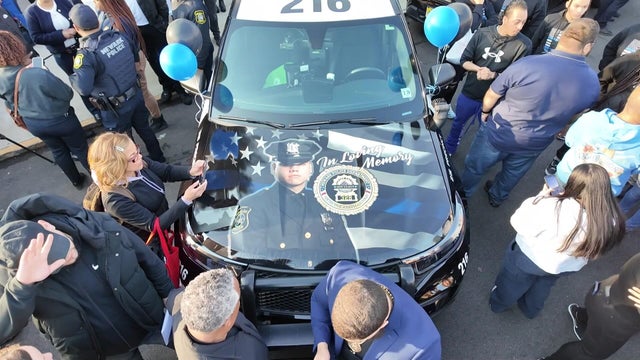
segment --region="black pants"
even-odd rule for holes
[[[570,342],[563,345],[553,354],[544,359],[551,360],[587,360],[606,359],[624,345],[631,336],[640,331],[640,315],[635,308],[622,306],[615,307],[611,305],[603,287],[599,288],[597,292],[589,291],[585,299],[585,304],[588,316],[587,326],[581,341]]]
[[[217,43],[220,39],[220,33],[217,15],[217,9],[216,0],[204,0],[205,5],[208,11],[210,23],[209,22],[210,29]]]
[[[80,181],[80,174],[70,154],[74,154],[85,169],[89,172],[89,166],[87,160],[87,155],[88,147],[84,131],[72,107],[71,106],[66,114],[46,119],[37,119],[24,117],[25,124],[30,132],[41,139],[52,152],[55,162],[59,166],[70,181],[75,184]]]
[[[567,143],[563,143],[563,144],[557,151],[555,156],[559,159],[562,160],[567,151],[571,148],[565,144]]]
[[[140,91],[137,91],[136,95],[132,98],[126,101],[117,111],[117,115],[108,110],[102,110],[103,122],[103,127],[108,131],[131,134],[132,129],[135,130],[144,143],[151,159],[161,162],[165,162],[166,160],[162,151],[159,143],[154,133],[149,126],[148,119],[149,114],[146,108]]]
[[[145,43],[146,54],[149,64],[158,77],[160,83],[164,91],[181,91],[182,88],[179,82],[168,77],[162,69],[159,62],[160,53],[164,47],[168,45],[166,39],[166,35],[151,25],[146,25],[138,27]]]
[[[597,12],[594,16],[594,20],[598,22],[601,28],[606,27],[607,23],[612,20],[613,16],[620,8],[626,4],[630,0],[600,0],[600,4]]]

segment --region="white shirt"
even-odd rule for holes
[[[49,13],[51,17],[52,23],[56,30],[65,30],[71,27],[71,22],[61,14],[57,10],[57,5],[54,1],[52,9],[47,9],[43,8],[38,5],[39,8],[44,11]],[[64,43],[65,47],[73,46],[76,42],[76,38],[65,39]]]
[[[132,12],[136,22],[137,27],[138,26],[144,26],[149,24],[149,22],[136,0],[125,0],[126,3]]]
[[[575,199],[566,199],[560,203],[558,198],[549,196],[541,198],[534,204],[535,197],[527,198],[511,217],[511,224],[517,232],[516,241],[521,250],[530,260],[547,273],[554,274],[571,271],[578,271],[587,264],[588,259],[583,257],[575,257],[570,255],[584,240],[587,218],[581,206]],[[558,252],[564,241],[575,226],[580,216],[582,216],[582,227],[567,250]]]

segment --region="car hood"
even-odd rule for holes
[[[208,182],[207,193],[195,203],[190,215],[190,226],[194,232],[203,234],[205,245],[219,254],[239,262],[308,270],[327,269],[340,259],[348,259],[368,265],[377,265],[416,255],[436,245],[443,237],[443,226],[452,215],[451,193],[437,135],[425,128],[422,122],[386,124],[335,129],[294,130],[236,126],[223,126],[214,122],[208,124],[202,131],[196,157],[207,159],[210,167],[206,174]],[[299,184],[293,192],[286,182]],[[290,165],[297,161],[303,164]],[[304,170],[290,170],[300,167]]]

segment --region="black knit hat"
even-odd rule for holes
[[[10,269],[17,269],[21,255],[29,245],[32,239],[35,239],[39,233],[43,233],[46,241],[48,235],[53,235],[53,242],[48,255],[48,264],[52,265],[56,260],[65,259],[69,251],[72,242],[67,238],[59,234],[45,230],[41,225],[35,222],[26,220],[17,220],[5,224],[0,227],[0,255],[5,262],[4,266]]]

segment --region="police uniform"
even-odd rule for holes
[[[296,260],[303,261],[306,267],[314,267],[320,262],[327,259],[353,258],[355,254],[343,217],[325,209],[317,202],[312,190],[307,188],[296,194],[277,179],[272,185],[247,196],[239,201],[239,206],[231,232],[231,240],[239,243],[235,245],[247,247],[258,242],[265,242],[269,254],[277,257],[278,251],[289,254],[291,250],[317,250],[297,253]],[[291,139],[272,143],[264,151],[284,166],[311,162],[320,149],[319,145],[309,140]],[[269,154],[273,148],[277,149],[275,154]]]
[[[148,123],[148,114],[137,80],[135,62],[139,60],[136,49],[124,35],[111,30],[104,31],[100,30],[97,16],[91,8],[83,4],[78,4],[73,6],[69,14],[74,26],[91,33],[80,39],[80,47],[74,59],[74,73],[69,77],[72,87],[82,95],[89,95],[92,102],[100,108],[103,125],[107,131],[125,132],[130,133],[132,126],[145,144],[150,156],[153,160],[164,162],[165,158],[158,142]]]
[[[215,11],[211,16],[208,15],[206,7],[202,0],[172,0],[172,17],[175,19],[183,18],[195,23],[198,27],[202,35],[203,42],[201,50],[197,53],[197,65],[199,69],[203,69],[203,75],[207,82],[211,78],[213,62],[213,46],[209,34],[209,25],[211,18],[216,17]],[[221,38],[218,30],[217,41]],[[214,37],[216,36],[214,31]]]

